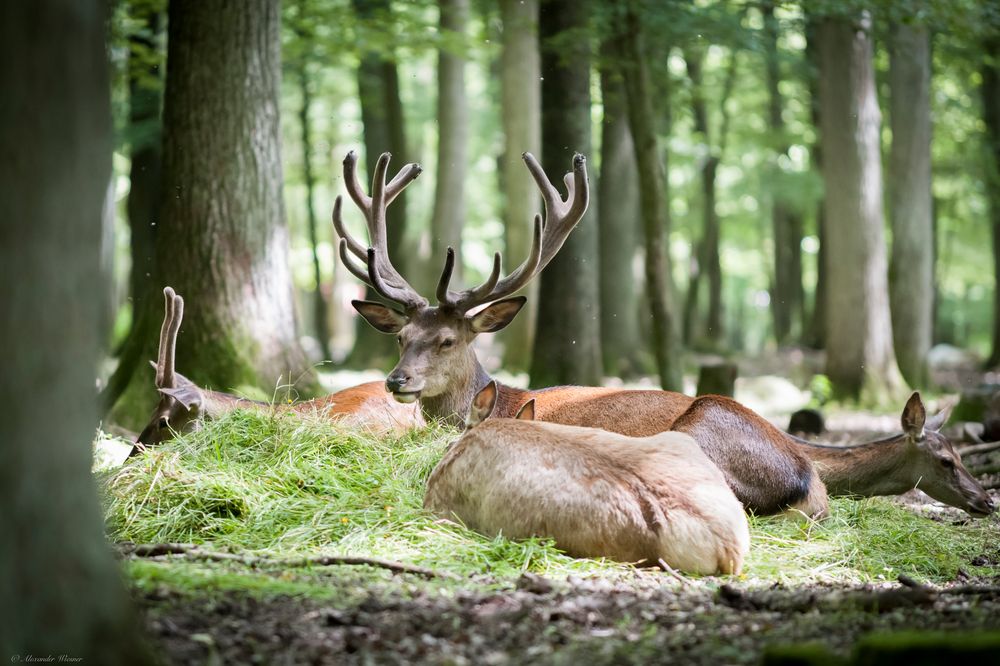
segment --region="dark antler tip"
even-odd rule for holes
[[[370,261],[374,258],[375,254],[375,249],[371,247],[370,246],[367,250],[367,255]]]
[[[583,166],[586,162],[586,158],[583,154],[575,153],[573,160],[574,166],[577,167]]]
[[[527,151],[526,151],[522,153],[522,159],[524,160],[529,158],[532,157],[531,153]]]
[[[344,159],[345,164],[354,162],[357,158],[357,154],[354,150],[350,150],[347,154]]]

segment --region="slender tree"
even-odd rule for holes
[[[408,156],[404,115],[400,92],[397,66],[392,54],[368,39],[368,35],[393,21],[389,0],[352,0],[353,7],[362,27],[360,48],[361,58],[358,70],[358,88],[364,134],[366,172],[370,178],[380,154],[387,151],[392,153],[396,164],[406,163]],[[360,317],[356,317],[356,341],[346,362],[351,365],[361,367],[390,367],[399,356],[395,342],[390,336],[374,335],[369,325]],[[405,274],[408,267],[402,246],[407,223],[405,190],[387,211],[387,238],[389,251],[397,268]],[[374,290],[368,288],[366,299],[377,300]]]
[[[439,268],[435,261],[444,259],[448,247],[452,247],[456,254],[455,279],[461,279],[462,267],[461,238],[465,214],[465,175],[468,170],[468,140],[469,128],[465,86],[465,56],[454,52],[454,45],[438,48],[438,91],[437,104],[438,152],[433,213],[431,221],[431,266]],[[440,28],[442,36],[455,40],[463,35],[468,20],[469,0],[439,0]],[[431,281],[435,277],[431,271]]]
[[[0,84],[9,103],[0,104],[0,230],[0,293],[6,324],[0,328],[0,346],[4,351],[4,369],[0,376],[0,397],[10,406],[0,427],[0,529],[6,545],[0,549],[0,597],[4,611],[0,629],[0,652],[8,662],[63,654],[93,664],[141,664],[153,661],[140,644],[135,616],[103,534],[101,512],[91,470],[90,440],[97,422],[94,377],[105,334],[99,325],[100,305],[107,292],[100,270],[101,212],[111,168],[111,123],[106,55],[104,3],[94,0],[38,0],[0,5]]]
[[[784,192],[780,187],[774,190],[771,211],[774,248],[774,274],[771,289],[771,308],[774,325],[774,332],[777,343],[783,345],[793,341],[800,336],[803,319],[804,295],[802,279],[801,245],[803,233],[802,216],[791,207]],[[761,7],[764,18],[764,40],[768,97],[768,126],[773,139],[775,157],[788,154],[789,146],[782,114],[785,104],[780,91],[780,83],[782,78],[778,45],[779,25],[774,13],[774,2],[765,2]],[[780,169],[776,159],[773,166],[776,175]]]
[[[504,150],[501,159],[501,178],[504,199],[505,255],[513,263],[528,255],[531,242],[531,219],[540,209],[540,200],[537,189],[520,158],[523,152],[540,153],[541,145],[540,69],[537,32],[538,0],[501,0],[500,7],[503,30],[503,44],[501,56],[501,117],[504,134]],[[537,282],[531,282],[526,291],[529,300],[518,316],[505,330],[503,335],[506,345],[504,356],[505,367],[511,370],[526,370],[530,361],[537,310]]]
[[[826,322],[826,267],[825,256],[826,252],[825,233],[825,205],[822,199],[816,205],[815,221],[817,237],[819,242],[816,267],[817,275],[814,291],[814,299],[812,312],[808,322],[807,343],[817,349],[825,348]],[[819,95],[819,50],[817,42],[818,20],[812,13],[806,13],[806,73],[810,104],[810,119],[818,137],[810,148],[811,167],[817,171],[822,171],[821,110]]]
[[[593,197],[590,209],[542,275],[539,293],[538,335],[534,345],[531,367],[532,386],[549,386],[559,384],[599,384],[601,378],[600,330],[598,274],[598,240]],[[590,46],[586,38],[589,12],[586,0],[545,0],[540,7],[539,35],[541,50],[541,68],[545,84],[542,89],[542,161],[545,171],[554,178],[566,171],[575,150],[588,156],[591,152]]]
[[[670,220],[666,192],[666,180],[657,145],[653,116],[653,103],[643,33],[639,17],[631,7],[624,16],[622,47],[622,68],[627,99],[629,122],[634,142],[645,243],[645,262],[646,288],[653,325],[653,346],[662,388],[677,391],[683,390],[679,328],[674,316],[673,293],[669,254],[665,245],[664,236],[670,233]],[[669,105],[668,99],[658,99],[657,105]]]
[[[887,268],[882,211],[882,182],[879,132],[880,116],[875,88],[870,15],[864,12],[854,17],[824,17],[819,24],[821,129],[826,191],[825,208],[828,227],[824,240],[826,244],[826,330],[827,372],[837,393],[846,396],[863,396],[880,401],[897,393],[903,384],[894,357],[889,306]]]
[[[984,55],[982,69],[982,95],[983,113],[988,151],[989,197],[989,207],[992,233],[995,287],[994,292],[993,337],[992,351],[986,365],[993,367],[1000,365],[1000,38],[991,35],[984,42]]]
[[[932,342],[934,289],[933,270],[934,243],[931,180],[930,39],[926,26],[899,23],[892,26],[890,45],[890,115],[892,134],[889,177],[890,205],[893,232],[890,289],[892,320],[895,348],[900,369],[908,382],[915,387],[926,387],[928,379],[926,358]]]
[[[642,372],[641,349],[642,345],[638,314],[642,289],[635,279],[633,267],[639,245],[640,225],[638,183],[633,142],[629,128],[624,83],[616,62],[621,47],[608,41],[602,48],[600,83],[603,107],[598,219],[600,248],[600,280],[601,334],[604,373],[615,376],[635,375]]]

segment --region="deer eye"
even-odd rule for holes
[[[443,349],[448,349],[454,347],[455,343],[454,339],[449,338],[444,340],[440,344],[440,349],[445,350]]]
[[[955,463],[953,459],[949,458],[941,458],[940,461],[943,466],[947,469],[951,469],[955,467]]]

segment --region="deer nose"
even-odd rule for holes
[[[401,391],[411,380],[410,376],[400,373],[391,373],[387,378],[386,383],[386,387],[389,392],[395,393]]]

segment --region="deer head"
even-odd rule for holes
[[[573,160],[573,171],[563,177],[567,193],[565,200],[549,181],[535,158],[528,152],[522,158],[542,193],[546,218],[536,215],[531,249],[525,262],[501,279],[501,254],[496,252],[490,276],[479,286],[455,292],[449,286],[455,266],[455,252],[449,247],[436,292],[437,305],[433,306],[407,283],[390,262],[386,242],[386,207],[422,171],[417,164],[405,165],[389,183],[385,183],[390,154],[382,153],[376,165],[370,198],[362,190],[356,171],[357,156],[351,151],[344,160],[345,182],[349,195],[365,216],[370,243],[367,248],[347,233],[341,215],[341,196],[336,198],[332,219],[340,240],[340,257],[350,272],[399,309],[368,301],[352,301],[355,308],[378,332],[395,335],[400,347],[400,360],[387,377],[386,387],[400,403],[420,400],[425,413],[460,424],[473,396],[489,380],[476,359],[471,343],[479,333],[500,331],[511,322],[527,300],[522,296],[511,297],[530,282],[555,255],[588,208],[589,192],[585,158],[577,153]]]
[[[906,439],[908,464],[904,466],[910,472],[908,481],[931,497],[945,503],[962,509],[972,515],[984,516],[993,512],[995,508],[989,495],[963,465],[960,457],[947,437],[939,433],[951,413],[951,405],[929,419],[919,393],[914,391],[904,408],[901,419],[903,433],[900,437]]]
[[[202,390],[175,370],[176,341],[183,317],[184,301],[170,286],[164,288],[165,314],[161,329],[157,362],[153,366],[156,372],[155,385],[161,397],[148,424],[138,436],[133,453],[144,449],[145,445],[155,444],[173,437],[175,433],[191,429],[201,417],[205,400]]]

